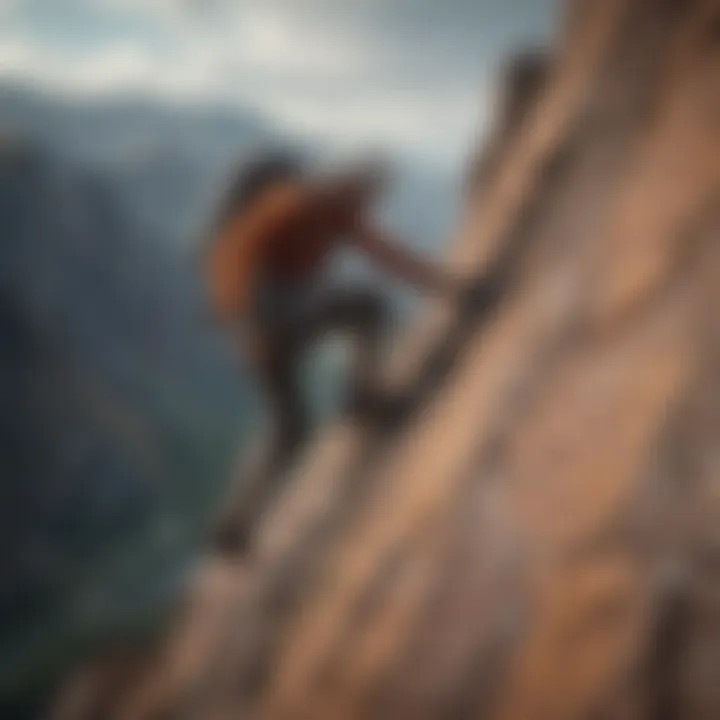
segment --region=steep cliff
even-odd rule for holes
[[[466,313],[438,304],[400,344],[389,369],[389,382],[412,402],[408,420],[392,434],[340,423],[310,449],[262,529],[255,558],[245,565],[210,561],[199,573],[177,626],[154,650],[114,657],[72,683],[58,705],[60,718],[465,718],[720,718],[720,456],[720,328],[717,319],[720,255],[720,6],[719,0],[578,0],[569,6],[566,28],[555,54],[526,59],[517,73],[493,145],[481,158],[467,216],[452,262],[490,281],[484,305]]]

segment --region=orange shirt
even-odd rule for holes
[[[327,190],[323,192],[294,184],[282,184],[265,192],[253,207],[230,222],[218,240],[210,258],[209,271],[211,288],[214,304],[222,316],[235,317],[247,309],[256,283],[264,276],[295,282],[309,279],[320,270],[329,252],[343,236],[353,232],[358,210],[344,198]]]

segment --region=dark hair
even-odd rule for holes
[[[366,158],[348,165],[333,176],[329,178],[330,184],[354,203],[366,206],[373,203],[380,191],[384,189],[390,180],[391,170],[390,164],[379,156]]]
[[[215,235],[221,232],[230,221],[239,214],[244,212],[270,187],[281,182],[299,179],[302,175],[302,164],[299,158],[289,152],[274,151],[260,155],[242,163],[228,184],[219,204],[213,229]]]

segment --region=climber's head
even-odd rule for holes
[[[291,151],[282,148],[261,150],[251,157],[244,158],[239,162],[226,187],[220,201],[215,225],[216,230],[223,227],[231,220],[249,208],[268,188],[281,183],[302,180],[304,169],[301,158]]]
[[[355,205],[365,207],[372,205],[385,190],[391,178],[390,164],[382,158],[374,157],[353,164],[334,174],[329,179],[329,184],[337,191]]]

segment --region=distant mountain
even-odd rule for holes
[[[258,143],[277,138],[280,134],[268,119],[250,110],[193,107],[185,105],[174,105],[152,99],[129,96],[92,101],[47,94],[24,86],[0,85],[1,124],[4,130],[22,128],[26,135],[45,138],[48,143],[63,150],[71,159],[102,163],[142,159],[158,147],[164,147],[176,152],[180,150],[188,157],[203,165],[215,165],[224,162],[228,148],[234,147],[241,151]]]
[[[137,216],[151,229],[167,231],[176,242],[178,233],[187,235],[198,226],[214,186],[237,159],[261,146],[276,144],[283,136],[269,120],[250,110],[215,108],[197,108],[134,97],[82,102],[13,85],[0,85],[0,132],[19,133],[44,145],[64,159],[94,169],[114,184],[126,211]]]
[[[322,163],[335,155],[323,138],[294,136],[251,108],[176,105],[150,98],[122,97],[100,100],[80,100],[51,95],[21,86],[0,84],[0,132],[18,133],[41,144],[64,159],[95,170],[112,187],[125,214],[135,217],[166,241],[193,245],[204,230],[218,190],[234,165],[244,157],[266,147],[290,147],[310,161]],[[396,159],[397,181],[388,203],[387,217],[416,244],[435,252],[443,245],[459,207],[457,181],[448,171],[433,167],[412,158]]]
[[[209,324],[198,275],[188,256],[157,240],[121,209],[113,194],[112,184],[22,140],[7,137],[0,141],[0,452],[3,479],[0,528],[0,698],[30,676],[40,658],[67,656],[70,645],[116,626],[137,586],[143,588],[135,602],[141,610],[158,591],[158,573],[179,573],[197,545],[207,514],[217,500],[244,427],[256,417],[254,400],[220,334]],[[101,615],[87,620],[87,602]]]

